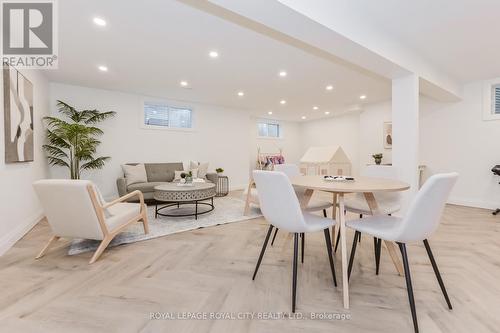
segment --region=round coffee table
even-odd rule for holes
[[[189,186],[176,183],[171,183],[167,184],[159,185],[154,188],[154,198],[156,202],[155,215],[155,219],[159,216],[176,217],[195,216],[196,220],[199,215],[213,211],[215,207],[212,199],[216,196],[216,186],[212,183],[193,183]],[[195,205],[194,213],[186,214],[175,214],[161,213],[162,210],[175,206],[178,208],[182,205],[191,205]],[[198,212],[198,205],[202,205],[209,206],[210,208],[201,212]],[[167,203],[159,208],[158,206],[159,202]],[[212,202],[202,202],[209,200]]]

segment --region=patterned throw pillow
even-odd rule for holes
[[[195,162],[191,161],[189,170],[198,169],[198,173],[196,178],[201,178],[205,179],[208,172],[209,163],[203,163]]]
[[[179,171],[174,171],[174,181],[173,179],[174,183],[176,181],[180,181],[181,179],[181,174],[186,172],[182,170]]]

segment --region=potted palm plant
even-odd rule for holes
[[[101,142],[96,138],[104,133],[103,131],[95,125],[107,119],[115,116],[116,112],[112,111],[105,112],[101,112],[97,110],[83,110],[79,111],[66,103],[59,100],[57,102],[58,111],[65,119],[54,117],[44,117],[47,127],[47,144],[43,145],[50,165],[68,167],[71,179],[80,179],[81,171],[86,170],[101,169],[110,157],[106,156],[95,157],[98,146]]]

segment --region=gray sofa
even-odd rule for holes
[[[122,196],[135,190],[139,190],[144,194],[144,199],[149,201],[153,200],[154,187],[174,180],[174,171],[184,170],[183,163],[179,162],[175,163],[144,163],[148,181],[145,183],[137,183],[127,186],[125,177],[117,178],[117,186],[119,195]],[[217,173],[207,173],[206,180],[210,182],[217,183]],[[139,163],[126,163],[129,165],[136,165]]]

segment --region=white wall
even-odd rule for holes
[[[48,83],[44,76],[39,71],[29,70],[20,70],[32,83],[34,90],[34,162],[10,164],[5,164],[4,153],[5,141],[3,110],[4,106],[3,95],[3,76],[0,75],[0,103],[2,112],[0,118],[0,235],[0,255],[6,251],[42,218],[42,209],[32,187],[32,183],[36,180],[46,178],[48,174],[46,159],[41,147],[44,141],[44,132],[41,118],[49,114]]]
[[[298,164],[301,157],[302,157],[303,151],[301,143],[301,127],[300,123],[294,122],[279,121],[280,127],[283,134],[281,138],[264,138],[258,137],[257,123],[258,119],[252,116],[250,123],[250,138],[251,146],[249,147],[250,159],[250,164],[249,166],[250,170],[255,169],[257,158],[257,148],[260,147],[262,152],[271,153],[279,152],[281,147],[285,159],[285,163],[289,163]]]
[[[303,153],[311,146],[319,146],[340,145],[351,160],[352,164],[352,171],[353,175],[359,174],[359,169],[360,161],[359,157],[360,145],[360,117],[359,112],[353,112],[329,118],[307,122],[301,125],[301,142]]]
[[[360,115],[359,136],[360,134],[359,145],[359,150],[360,170],[368,164],[372,164],[375,162],[371,155],[378,153],[383,153],[383,158],[382,163],[392,164],[392,149],[388,149],[384,148],[383,135],[383,122],[390,122],[392,118],[391,106],[391,102],[386,102],[366,105]]]
[[[427,165],[427,175],[439,172],[456,171],[461,175],[451,195],[450,202],[463,205],[487,208],[491,209],[500,207],[500,178],[492,174],[490,170],[493,166],[500,163],[500,120],[482,121],[482,82],[476,82],[464,86],[464,98],[462,102],[450,104],[444,104],[433,102],[429,100],[422,100],[420,122],[421,126],[420,141],[420,159],[422,163]]]
[[[250,117],[248,112],[187,102],[169,101],[177,105],[184,105],[193,107],[195,131],[159,130],[143,129],[140,122],[144,97],[132,94],[53,83],[51,87],[51,108],[55,114],[55,101],[60,99],[79,109],[88,108],[96,108],[102,111],[117,111],[116,117],[106,121],[100,125],[104,132],[98,153],[112,158],[103,169],[85,173],[82,178],[91,179],[97,184],[106,198],[117,196],[116,179],[122,174],[121,164],[132,162],[183,162],[186,168],[190,160],[210,163],[209,168],[212,172],[217,167],[225,168],[225,174],[229,176],[231,188],[243,188],[248,182],[248,148],[250,144],[248,132]],[[60,168],[51,168],[52,177],[68,177],[67,170]]]
[[[456,103],[440,103],[420,96],[420,109],[419,162],[427,167],[424,174],[424,179],[435,173],[457,171],[461,175],[451,194],[449,202],[462,205],[491,209],[500,207],[500,177],[494,176],[489,169],[500,162],[500,120],[482,121],[482,82],[475,82],[465,85],[463,101]],[[301,124],[303,147],[326,144],[329,142],[342,145],[355,164],[355,160],[352,156],[358,152],[358,172],[368,163],[372,163],[371,155],[376,152],[384,152],[384,163],[390,163],[392,150],[383,150],[382,127],[383,121],[391,121],[391,101],[383,103],[366,105],[360,114],[357,126],[355,114]],[[359,144],[353,145],[346,140],[356,141],[355,135],[359,135]]]

